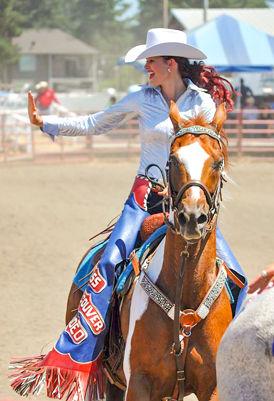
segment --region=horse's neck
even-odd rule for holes
[[[192,308],[197,308],[199,304],[216,278],[217,271],[216,264],[216,231],[214,230],[208,234],[207,238],[194,245],[190,245],[188,249],[189,256],[186,260],[184,267],[183,292],[182,302],[185,307]],[[175,234],[169,229],[166,236],[164,259],[161,273],[159,278],[161,283],[168,292],[171,299],[174,299],[175,290],[182,262],[182,250],[184,250],[186,244],[180,235]]]

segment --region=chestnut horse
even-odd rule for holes
[[[206,123],[202,116],[188,121],[182,121],[176,105],[172,102],[170,116],[176,133],[171,147],[168,172],[169,202],[170,206],[168,228],[166,236],[159,246],[148,268],[137,277],[131,290],[123,301],[121,309],[121,324],[125,347],[123,369],[117,374],[126,387],[125,401],[154,401],[178,399],[182,401],[184,395],[195,393],[199,401],[217,401],[215,360],[219,343],[232,318],[230,302],[224,287],[226,272],[221,263],[216,264],[216,224],[220,200],[223,170],[227,162],[227,154],[226,139],[222,129],[226,114],[224,106],[219,105],[211,124]],[[120,389],[115,395],[112,388],[107,397],[108,401],[122,399]]]

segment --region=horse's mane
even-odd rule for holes
[[[187,128],[196,125],[211,129],[216,132],[216,126],[215,126],[207,121],[204,115],[201,113],[194,117],[189,119],[182,119],[180,123],[181,127]],[[217,133],[221,136],[222,148],[223,153],[224,157],[225,165],[227,165],[228,155],[228,139],[224,129],[223,128]]]

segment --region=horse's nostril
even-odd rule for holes
[[[180,213],[178,216],[178,220],[180,225],[182,226],[186,224],[187,220],[184,214],[185,213]]]
[[[203,214],[201,214],[197,220],[198,224],[203,224],[207,222],[207,215]]]

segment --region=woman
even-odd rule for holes
[[[215,102],[226,102],[227,108],[231,109],[233,104],[231,97],[232,87],[226,88],[227,81],[218,76],[213,67],[207,67],[200,63],[190,64],[189,59],[203,60],[207,57],[199,50],[186,44],[186,35],[181,31],[159,28],[148,31],[146,44],[132,48],[125,57],[126,63],[146,58],[145,66],[148,76],[148,85],[143,86],[138,92],[131,93],[105,111],[84,117],[72,118],[42,117],[38,114],[31,94],[29,94],[29,114],[31,122],[53,137],[60,135],[68,136],[81,135],[95,135],[107,132],[121,124],[128,118],[134,115],[138,115],[141,140],[141,156],[140,163],[134,183],[121,215],[109,239],[95,272],[96,278],[91,285],[88,285],[80,303],[81,312],[68,325],[66,330],[61,336],[55,348],[59,353],[66,354],[79,363],[94,363],[102,349],[108,321],[108,312],[115,276],[115,266],[128,257],[133,249],[142,222],[149,214],[156,213],[154,207],[161,197],[162,193],[155,194],[151,189],[151,185],[144,176],[147,165],[155,163],[164,171],[169,155],[169,149],[173,132],[169,114],[170,101],[175,100],[183,118],[187,119],[202,113],[208,122],[212,121],[216,109]],[[234,257],[219,232],[218,245],[229,266],[240,270]],[[83,308],[92,310],[96,319],[87,323]],[[159,170],[150,171],[156,180],[162,179]],[[85,338],[85,330],[89,335]],[[84,352],[88,349],[89,353]]]

